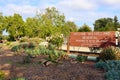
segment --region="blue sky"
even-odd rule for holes
[[[93,25],[94,21],[100,18],[106,17],[105,18],[109,17],[114,18],[112,17],[117,16],[120,21],[120,0],[0,0],[0,12],[1,12],[6,16],[15,14],[13,13],[18,13],[23,16],[24,19],[28,17],[34,17],[36,13],[36,11],[40,11],[40,12],[44,11],[45,8],[50,7],[56,7],[62,14],[63,12],[66,17],[66,20],[74,21],[79,27],[83,25],[85,23],[91,27],[93,30]]]

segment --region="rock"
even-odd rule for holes
[[[45,61],[45,66],[48,66],[53,63],[51,61],[47,61],[46,63]]]
[[[7,78],[10,74],[10,70],[3,70],[4,73]]]
[[[46,59],[42,59],[41,58],[40,63],[43,64],[48,61]]]
[[[76,61],[71,61],[72,65],[73,64],[79,63]]]

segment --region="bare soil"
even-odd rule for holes
[[[6,80],[11,80],[12,78],[23,77],[27,80],[105,80],[104,77],[104,71],[96,69],[94,66],[95,62],[91,61],[87,61],[83,63],[75,61],[76,60],[70,59],[64,59],[60,61],[60,64],[51,64],[47,66],[43,66],[45,65],[39,63],[40,59],[42,59],[46,56],[39,56],[35,58],[33,58],[31,63],[27,64],[22,64],[23,59],[23,55],[14,55],[9,49],[5,49],[0,52],[0,70],[3,70],[5,73],[7,77]]]

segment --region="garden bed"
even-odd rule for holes
[[[104,80],[104,71],[99,70],[94,67],[95,62],[91,61],[87,61],[83,63],[75,61],[74,59],[62,59],[59,64],[51,64],[47,66],[44,65],[39,63],[40,59],[42,59],[46,56],[39,56],[35,58],[33,58],[31,63],[27,64],[22,64],[23,55],[14,55],[12,54],[14,53],[9,50],[5,50],[1,52],[0,53],[0,69],[6,72],[7,78],[9,80],[11,80],[13,78],[17,78],[21,77],[26,79],[27,80]]]

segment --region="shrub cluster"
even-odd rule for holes
[[[120,61],[118,60],[109,60],[105,62],[99,62],[95,64],[96,69],[97,68],[104,69],[106,71],[105,76],[106,80],[120,80]]]
[[[26,42],[22,43],[18,44],[20,45],[16,45],[11,48],[12,51],[17,52],[22,49],[31,48],[29,49],[34,49],[36,46],[36,44],[32,42],[28,43],[29,42]]]
[[[27,37],[22,37],[20,40],[20,42],[28,42],[29,40],[29,38]]]
[[[5,80],[5,73],[4,72],[0,70],[0,80]]]
[[[42,46],[36,47],[38,48],[32,49],[26,48],[25,50],[26,56],[24,58],[24,63],[29,63],[31,60],[31,58],[41,55],[47,55],[49,56],[45,59],[48,61],[54,62],[58,62],[56,61],[61,58],[61,57],[65,55],[65,52],[56,50],[54,47],[55,47],[55,45],[49,44],[48,47]]]
[[[87,56],[78,55],[76,59],[77,61],[81,62],[85,62],[87,60]]]
[[[64,41],[63,35],[61,34],[62,35],[58,35],[52,36],[48,38],[47,39],[48,42],[54,45],[58,48],[62,46],[62,44]]]
[[[22,37],[20,40],[20,42],[32,42],[38,44],[43,40],[41,39],[36,37],[34,38]]]
[[[102,50],[100,54],[100,58],[103,60],[120,60],[120,49],[112,46],[108,47],[107,47],[103,49]]]

